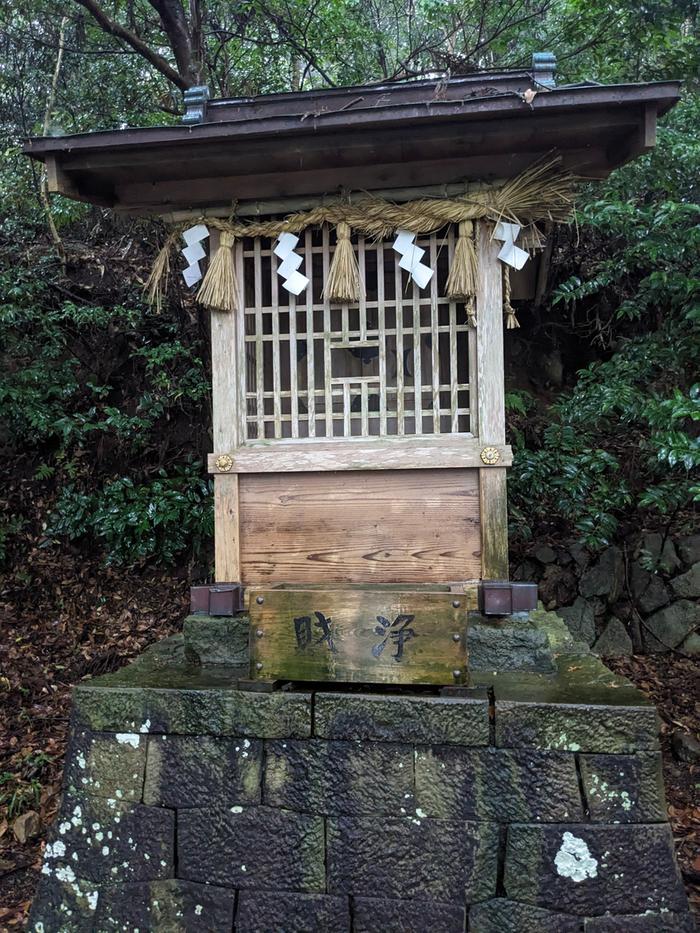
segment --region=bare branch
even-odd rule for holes
[[[147,0],[158,14],[163,28],[170,42],[181,78],[187,82],[187,86],[193,86],[201,79],[193,67],[193,47],[192,39],[183,8],[179,0]]]
[[[123,41],[157,69],[163,75],[180,89],[185,90],[191,86],[193,82],[186,77],[182,76],[161,56],[152,50],[140,36],[110,18],[95,0],[72,0],[87,10],[93,17],[104,31]]]

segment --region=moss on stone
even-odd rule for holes
[[[440,744],[487,745],[489,741],[489,711],[486,691],[473,691],[470,697],[460,698],[381,694],[317,693],[315,704],[315,735],[324,738],[344,740],[361,740],[385,742],[411,742],[423,744],[435,743]]]
[[[189,662],[204,666],[218,665],[240,667],[247,667],[249,659],[249,617],[245,614],[228,617],[214,617],[206,615],[191,615],[185,619],[183,627],[185,654]]]
[[[203,677],[186,687],[174,683],[167,687],[153,686],[150,676],[145,676],[145,685],[125,687],[101,677],[78,687],[74,693],[77,722],[95,731],[235,736],[268,738],[309,736],[311,731],[311,694],[284,691],[266,694],[236,690],[235,683],[222,686]],[[161,671],[158,682],[165,676]]]

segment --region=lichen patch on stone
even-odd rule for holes
[[[599,778],[597,774],[591,774],[589,793],[593,796],[596,796],[603,802],[613,803],[618,800],[623,810],[628,812],[632,809],[634,802],[630,796],[629,792],[625,790],[619,790],[610,786],[607,782]]]
[[[45,849],[45,859],[64,857],[66,851],[66,847],[62,840],[57,840],[52,844],[48,844]]]
[[[120,744],[129,745],[134,748],[138,748],[140,743],[140,736],[136,733],[118,733],[115,735],[116,741]],[[142,731],[144,731],[142,726]]]
[[[554,863],[558,874],[563,877],[567,877],[577,883],[597,876],[598,861],[592,856],[585,840],[575,836],[569,832],[564,832],[561,845],[554,859]]]

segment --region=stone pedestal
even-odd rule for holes
[[[686,931],[693,930],[665,816],[655,709],[638,692],[570,641],[555,615],[539,613],[509,636],[522,644],[511,656],[511,671],[485,670],[496,632],[473,631],[482,655],[468,696],[443,698],[434,691],[371,692],[344,688],[253,693],[236,689],[245,650],[234,619],[208,639],[207,620],[187,621],[197,637],[167,641],[124,670],[76,688],[61,812],[45,854],[42,881],[32,909],[30,929],[37,931],[139,930],[269,933],[392,933],[396,931],[471,933]]]

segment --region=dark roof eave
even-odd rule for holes
[[[230,138],[301,137],[316,133],[374,129],[379,126],[389,128],[398,125],[437,122],[475,118],[508,118],[515,115],[563,112],[579,109],[656,104],[658,113],[663,114],[680,99],[680,81],[665,81],[645,84],[563,87],[540,92],[530,106],[515,92],[453,100],[432,100],[420,103],[396,103],[359,110],[340,110],[304,115],[257,117],[246,120],[206,122],[190,126],[160,127],[101,131],[62,137],[32,137],[24,146],[24,153],[41,160],[47,155],[82,153],[119,149],[128,150],[174,144],[193,145]]]

